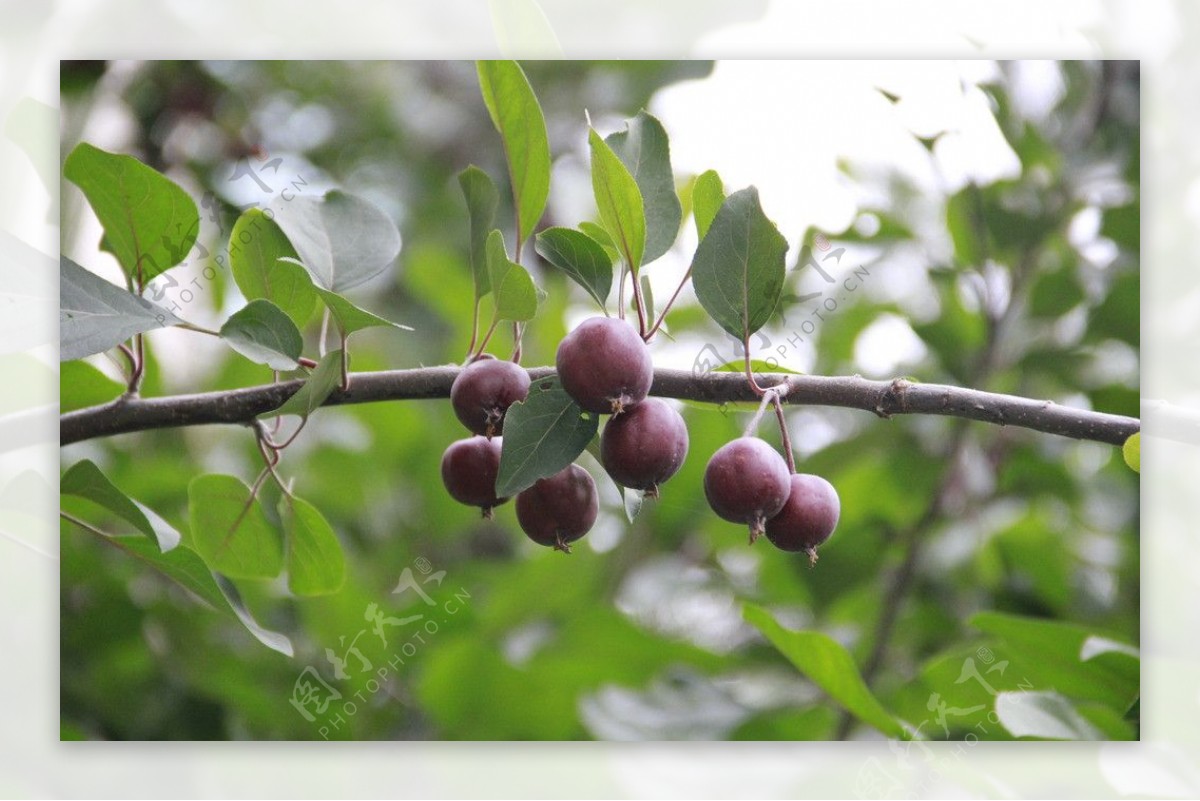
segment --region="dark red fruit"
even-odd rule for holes
[[[553,476],[540,480],[517,495],[516,508],[517,518],[526,535],[536,543],[569,553],[569,544],[583,537],[594,524],[598,513],[598,499],[595,482],[587,471],[573,464]]]
[[[481,435],[453,442],[444,453],[441,464],[442,479],[449,494],[457,501],[466,505],[480,507],[484,517],[491,518],[493,508],[506,502],[509,498],[497,498],[495,491],[495,486],[501,454],[502,440],[498,437],[489,439]]]
[[[732,522],[749,524],[750,530],[750,543],[754,542],[765,530],[766,521],[778,514],[788,499],[791,487],[788,467],[780,454],[763,440],[753,437],[743,437],[726,444],[713,455],[706,468],[704,480],[705,493],[710,506],[719,517]]]
[[[526,399],[530,386],[530,378],[526,370],[513,362],[489,358],[485,358],[472,363],[462,370],[452,384],[450,397],[455,412],[459,420],[473,433],[490,437],[502,433],[503,421],[507,409],[514,403]]]
[[[780,512],[768,520],[765,532],[768,539],[779,548],[786,551],[808,553],[811,565],[817,561],[816,549],[830,537],[836,527],[840,513],[840,500],[834,487],[822,477],[810,474],[793,474],[790,479],[791,489],[788,499]]]
[[[653,364],[647,345],[630,325],[617,318],[598,317],[585,320],[560,342],[556,358],[557,373],[562,387],[585,411],[619,414],[624,409],[642,401],[648,393],[653,377]]]
[[[686,457],[689,442],[688,431],[682,416],[669,404],[657,398],[647,398],[609,420],[601,436],[601,461],[614,480],[623,486],[644,491],[651,497],[657,497],[659,485],[665,482],[677,472]]]

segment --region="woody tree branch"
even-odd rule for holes
[[[905,414],[943,415],[999,425],[1020,427],[1071,438],[1119,445],[1141,428],[1139,419],[1061,406],[1052,402],[946,385],[917,383],[905,379],[871,380],[856,376],[826,376],[759,374],[755,377],[763,388],[788,383],[785,403],[861,409],[885,418]],[[60,444],[66,445],[94,438],[155,429],[216,424],[251,424],[256,417],[277,408],[303,384],[301,379],[235,390],[153,398],[123,397],[108,404],[70,412],[60,417]],[[332,406],[378,402],[448,398],[452,382],[462,368],[447,366],[353,374],[349,390],[336,389],[323,405]],[[651,391],[651,395],[708,403],[759,402],[742,373],[695,374],[688,370],[657,369]],[[554,374],[551,367],[535,367],[528,370],[534,380]]]

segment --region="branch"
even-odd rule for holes
[[[866,410],[885,418],[900,414],[930,414],[965,418],[994,424],[1016,426],[1062,436],[1119,445],[1141,428],[1137,418],[1093,412],[1025,398],[944,385],[915,383],[904,379],[877,381],[859,377],[758,374],[758,382],[765,387],[787,384],[786,403],[798,405],[822,405]],[[123,397],[104,405],[70,412],[60,417],[60,444],[65,445],[93,438],[153,429],[211,424],[251,424],[256,417],[277,408],[304,383],[300,380],[228,391],[154,398]],[[354,374],[350,389],[334,391],[324,405],[331,406],[387,401],[448,398],[451,385],[461,368],[446,366]],[[741,373],[711,373],[698,375],[686,370],[657,369],[651,391],[651,395],[716,404],[759,401]],[[554,374],[553,367],[535,367],[528,370],[534,380]]]

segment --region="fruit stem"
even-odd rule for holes
[[[522,356],[522,347],[523,327],[521,323],[517,322],[513,322],[513,328],[514,348],[512,353],[511,360],[514,364],[519,364]]]
[[[626,315],[625,312],[625,281],[627,269],[625,264],[622,260],[618,288],[618,318],[624,320]]]
[[[767,407],[770,402],[770,397],[764,393],[759,406],[755,414],[745,429],[744,436],[754,436]]]
[[[641,293],[637,272],[631,271],[632,276],[633,298],[638,317],[639,327],[639,334],[645,340],[647,336],[647,322],[644,304]]]
[[[468,364],[472,361],[479,333],[479,316],[481,297],[476,293],[473,309],[472,318],[472,329],[470,342],[467,351],[464,364]]]
[[[796,469],[787,421],[784,413],[781,392],[773,388],[766,394],[772,399],[781,433],[781,444],[790,474],[796,474]],[[815,562],[815,552],[813,558]]]
[[[499,318],[494,318],[493,321],[479,344],[478,348],[473,358],[478,358],[484,351],[499,322]]]

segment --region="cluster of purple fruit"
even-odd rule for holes
[[[612,415],[602,431],[600,447],[602,465],[618,484],[657,497],[660,486],[679,470],[688,452],[688,432],[682,416],[668,403],[648,396],[653,378],[653,364],[647,345],[631,326],[619,319],[600,317],[585,321],[560,342],[555,362],[561,387],[585,411]],[[815,559],[815,549],[833,532],[839,513],[838,495],[825,479],[805,474],[790,475],[782,456],[760,439],[745,436],[719,449],[707,466],[704,484],[709,504],[722,519],[750,525],[752,542],[761,533],[783,550],[806,552]],[[452,384],[451,401],[459,420],[476,435],[451,444],[442,460],[442,478],[450,495],[461,503],[480,507],[486,516],[506,500],[495,493],[505,413],[511,404],[526,399],[531,384],[528,373],[517,364],[484,356],[466,367]],[[595,482],[585,470],[573,464],[554,475],[540,480],[517,495],[516,510],[521,529],[535,542],[565,551],[592,528],[599,510]]]

